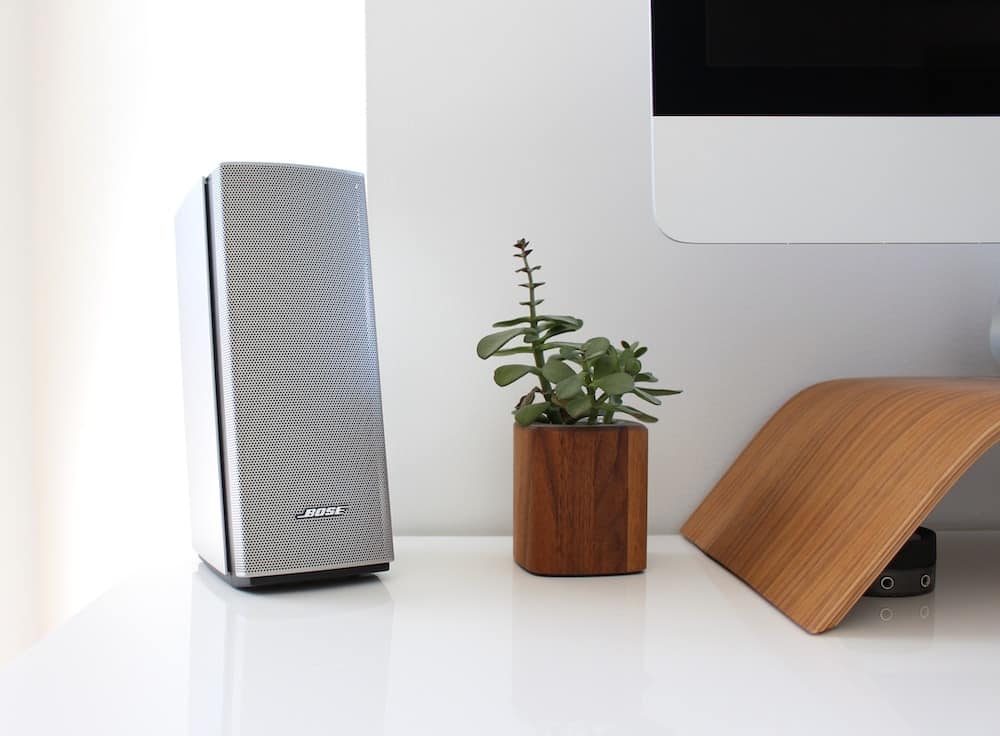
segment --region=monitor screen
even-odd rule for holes
[[[772,0],[752,2],[745,0],[708,0],[704,1],[705,26],[705,60],[708,67],[836,67],[901,68],[1000,67],[1000,3],[971,0],[946,1],[938,0],[818,0]]]
[[[654,103],[658,114],[875,115],[971,115],[1000,113],[1000,0],[682,0],[653,0]]]
[[[657,223],[673,240],[696,243],[773,243],[1000,242],[1000,81],[1000,0],[651,0],[653,198]]]

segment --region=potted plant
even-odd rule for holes
[[[522,239],[513,245],[527,292],[526,315],[494,323],[501,330],[483,337],[476,346],[479,358],[525,356],[526,362],[504,364],[494,370],[494,382],[503,387],[527,377],[535,382],[514,407],[514,560],[529,572],[546,575],[595,575],[640,572],[646,565],[647,430],[643,424],[618,419],[621,414],[644,422],[656,422],[655,416],[624,402],[627,395],[652,405],[662,404],[660,397],[675,395],[680,391],[651,387],[658,379],[644,368],[641,359],[648,350],[637,342],[622,341],[619,348],[602,336],[579,342],[566,341],[565,335],[580,330],[584,321],[572,316],[539,313],[536,292],[545,282],[536,281],[535,274],[542,267],[529,265],[529,242]]]

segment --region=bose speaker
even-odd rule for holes
[[[176,234],[185,413],[193,543],[199,557],[234,586],[248,587],[387,570],[393,555],[364,183],[362,174],[322,167],[256,163],[223,163],[191,191],[177,215]]]

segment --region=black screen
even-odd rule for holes
[[[807,66],[929,68],[953,66],[997,67],[1000,60],[1000,3],[977,0],[837,0],[766,0],[705,0],[705,47],[708,66],[763,67],[798,67]]]
[[[653,84],[654,114],[776,115],[1000,115],[1000,0],[652,0]]]

